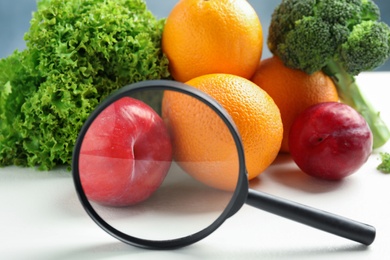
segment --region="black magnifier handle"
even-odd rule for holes
[[[369,245],[374,241],[376,233],[375,228],[369,225],[352,220],[341,216],[317,209],[291,201],[261,192],[249,189],[248,198],[247,196],[246,204],[254,207],[286,218],[342,237],[361,243],[365,245]]]

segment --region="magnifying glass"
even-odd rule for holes
[[[74,183],[79,199],[89,216],[105,231],[122,242],[143,248],[168,249],[186,246],[201,240],[213,232],[227,219],[232,216],[245,204],[249,205],[292,220],[369,246],[375,239],[375,228],[366,224],[255,190],[249,189],[243,146],[237,128],[229,115],[218,102],[200,90],[179,82],[167,80],[151,80],[135,83],[121,88],[105,99],[91,114],[81,129],[74,149],[72,165]]]

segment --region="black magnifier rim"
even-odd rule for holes
[[[233,121],[230,116],[222,106],[214,99],[205,93],[197,89],[186,84],[171,80],[147,80],[124,86],[103,100],[89,116],[81,129],[75,144],[72,160],[72,172],[75,188],[80,201],[82,205],[90,217],[105,231],[122,242],[139,247],[153,249],[171,249],[186,246],[196,242],[206,237],[214,231],[228,218],[237,212],[245,202],[248,194],[248,190],[249,186],[246,171],[243,147],[239,133]],[[88,200],[82,188],[79,171],[79,156],[83,140],[89,128],[98,115],[107,107],[114,102],[133,93],[145,90],[170,90],[189,95],[199,100],[210,107],[224,122],[228,128],[234,140],[237,150],[239,162],[239,176],[237,186],[228,205],[222,213],[212,224],[197,232],[185,237],[166,240],[148,240],[135,237],[129,235],[121,232],[110,225],[103,219],[99,215],[94,209]]]

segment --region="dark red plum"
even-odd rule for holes
[[[150,197],[161,184],[166,176],[172,162],[172,146],[168,131],[161,117],[151,108],[141,101],[128,97],[124,97],[107,107],[95,120],[91,125],[84,138],[81,148],[79,161],[79,169],[81,181],[85,193],[89,199],[97,203],[112,206],[126,206],[136,204]]]
[[[327,102],[314,105],[308,108],[296,118],[290,130],[289,137],[289,144],[291,156],[300,169],[307,174],[316,177],[329,180],[339,180],[354,173],[366,162],[372,151],[373,141],[373,136],[367,123],[363,117],[355,110],[346,104],[334,102]]]

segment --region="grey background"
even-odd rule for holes
[[[26,47],[23,39],[24,33],[28,30],[32,12],[36,9],[36,0],[0,0],[0,58],[8,56],[16,49],[20,50]],[[281,1],[279,0],[248,0],[256,10],[260,18],[263,28],[265,40],[266,38],[271,14],[273,10]],[[157,17],[166,17],[175,4],[179,0],[146,0],[149,8]],[[381,10],[382,16],[382,20],[388,24],[390,24],[390,0],[377,0],[376,2]],[[387,63],[376,69],[379,70],[390,70],[390,60]],[[271,55],[265,45],[263,53],[263,58],[271,56]]]

